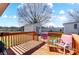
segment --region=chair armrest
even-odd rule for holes
[[[55,45],[59,46],[64,48],[64,44],[59,43],[55,43]]]

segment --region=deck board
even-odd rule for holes
[[[14,54],[17,55],[29,55],[34,52],[38,49],[43,45],[44,45],[44,43],[39,41],[32,40],[30,41],[16,46],[10,47],[10,51],[14,52],[13,56]],[[13,55],[9,52],[10,54],[8,55]],[[8,51],[9,51],[9,50],[8,49]]]
[[[48,48],[47,44],[46,44],[33,53],[31,54],[34,55],[62,55],[62,53],[54,52],[50,52],[49,50],[49,46]]]
[[[62,53],[58,53],[58,52],[51,52],[49,51],[49,48],[47,44],[44,45],[44,44],[43,45],[40,45],[38,46],[39,48],[36,47],[35,49],[32,49],[27,52],[28,49],[30,49],[30,48],[28,48],[29,47],[29,45],[27,45],[27,43],[23,44],[21,46],[19,45],[17,47],[22,48],[20,49],[22,51],[23,50],[23,52],[25,51],[25,52],[27,52],[27,53],[25,53],[26,54],[20,53],[24,55],[62,55]],[[11,49],[8,49],[8,55],[14,55],[17,54],[17,55],[21,55],[15,51],[16,53],[13,52]],[[31,44],[33,41],[29,42]],[[30,46],[31,48],[33,45]],[[38,44],[37,42],[36,42]],[[36,44],[34,43],[34,44]],[[26,46],[28,46],[26,47]],[[28,48],[28,49],[27,49]]]

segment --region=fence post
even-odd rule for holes
[[[3,33],[1,33],[0,37],[1,35],[1,40],[3,43]]]
[[[33,41],[34,39],[34,31],[33,33]]]
[[[37,39],[38,42],[39,40],[39,35],[40,34],[36,33]]]

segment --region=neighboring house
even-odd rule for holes
[[[64,25],[64,32],[65,34],[69,34],[74,33],[79,34],[79,22],[78,21],[76,22],[77,21],[73,22],[66,23],[62,24]]]
[[[37,24],[28,24],[24,26],[24,32],[35,32],[39,33],[44,32],[53,32],[51,31],[56,32],[63,32],[63,27],[47,27],[41,26]]]
[[[18,28],[20,29],[18,31],[24,32],[24,26],[22,26]]]
[[[39,29],[41,29],[41,32],[47,32],[51,31],[51,29],[47,27],[43,27],[43,26]]]
[[[56,32],[63,32],[63,27],[47,27],[41,26],[37,24],[28,24],[24,26],[24,32],[35,32],[39,33],[44,32],[53,32],[51,31]]]
[[[38,25],[34,24],[27,24],[25,25],[24,26],[24,32],[36,32],[36,26]]]
[[[24,31],[27,32],[38,32],[36,33],[44,32],[48,32],[50,29],[46,27],[41,26],[37,24],[28,24],[24,26]]]
[[[49,29],[53,32],[63,32],[64,31],[64,27],[55,27],[53,26]]]
[[[54,32],[63,32],[64,30],[64,28],[62,27],[53,27],[52,30]]]

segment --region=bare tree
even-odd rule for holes
[[[36,31],[39,33],[41,32],[41,25],[46,24],[48,21],[49,23],[49,20],[52,16],[52,9],[51,8],[48,4],[44,3],[26,3],[28,4],[23,4],[19,6],[17,10],[19,18],[20,23],[24,24],[22,25],[29,24],[35,24],[39,26],[39,28],[36,26]],[[39,29],[39,30],[38,32],[37,29]],[[34,25],[34,27],[35,27],[35,26]],[[35,31],[35,28],[34,29]]]
[[[73,10],[71,13],[69,10],[68,15],[69,19],[72,19],[69,21],[79,21],[79,10]]]
[[[48,4],[44,3],[25,3],[27,4],[23,4],[19,6],[17,10],[19,18],[19,20],[21,23],[25,25],[26,24],[37,24],[35,23],[43,24],[47,23],[51,17],[52,13],[52,11]]]
[[[79,22],[79,10],[75,9],[77,10],[73,10],[72,12],[68,12],[70,19],[74,19],[70,21],[72,21]],[[76,29],[78,34],[79,34],[79,28]]]

